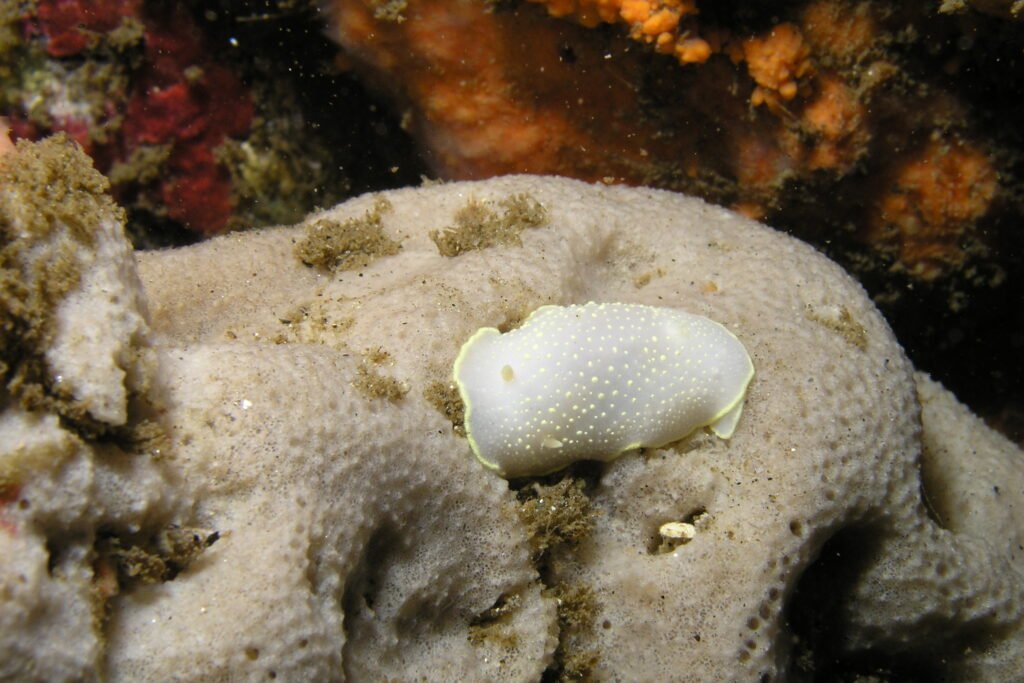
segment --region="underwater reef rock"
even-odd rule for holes
[[[125,386],[126,419],[105,410],[109,433],[85,428],[62,412],[60,398],[25,406],[8,364],[0,417],[0,596],[0,675],[30,681],[105,680],[537,680],[554,676],[600,680],[845,680],[857,674],[900,680],[1022,681],[1024,660],[1024,453],[973,417],[942,386],[915,372],[881,316],[851,277],[811,247],[732,212],[678,194],[544,177],[519,176],[366,195],[287,227],[230,234],[191,247],[138,254],[135,271],[109,210],[79,220],[3,186],[5,207],[31,200],[39,218],[30,227],[4,212],[4,358],[33,357],[43,397],[55,396],[67,358],[45,354],[55,337],[21,325],[24,295],[7,275],[65,248],[60,236],[96,229],[94,240],[75,238],[79,274],[33,309],[43,329],[60,329],[73,302],[106,301],[91,272],[119,273],[113,306],[127,322],[145,314],[146,328],[101,327],[77,353],[136,359],[144,373],[109,374],[107,392],[78,384],[69,398],[107,406]],[[461,429],[451,370],[461,344],[481,326],[510,330],[541,306],[595,300],[675,307],[717,320],[742,341],[756,366],[742,416],[729,442],[701,431],[664,448],[631,451],[611,463],[580,464],[552,476],[508,482],[478,464]],[[341,269],[302,263],[303,244],[324,239],[323,223],[380,231],[380,240],[360,240],[360,262]],[[52,181],[108,207],[102,186],[76,184],[62,173],[87,174],[79,160],[50,168]],[[25,142],[0,160],[2,173],[18,175],[35,153]],[[457,227],[468,247],[444,256],[438,237]],[[76,156],[64,143],[49,142],[63,160]],[[485,240],[498,225],[515,240]],[[530,221],[507,208],[528,201]],[[332,233],[320,251],[347,244]]]

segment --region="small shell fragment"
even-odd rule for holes
[[[696,527],[692,524],[685,522],[669,522],[662,525],[659,529],[659,534],[665,539],[678,540],[683,543],[693,539],[696,533]]]

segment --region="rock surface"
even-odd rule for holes
[[[41,528],[38,508],[17,503],[46,491],[55,510],[77,504],[53,467],[26,470],[4,506],[0,570],[0,662],[25,679],[184,680],[539,680],[544,672],[603,680],[815,680],[835,661],[895,680],[914,665],[923,675],[963,681],[1022,680],[1024,457],[913,368],[858,285],[810,247],[722,209],[671,193],[521,176],[397,191],[357,199],[307,220],[380,231],[385,240],[360,240],[359,268],[331,270],[302,264],[295,247],[326,232],[301,226],[230,235],[180,250],[138,254],[138,271],[148,303],[153,380],[144,415],[165,429],[171,459],[128,459],[120,483],[86,490],[87,505],[105,503],[144,530],[175,524],[209,531],[204,550],[148,583],[120,578],[104,617],[74,629],[103,575],[87,545],[46,576],[47,548],[73,531],[59,524]],[[611,463],[580,467],[544,480],[508,483],[478,465],[459,430],[458,406],[450,394],[451,366],[462,342],[483,325],[508,330],[538,306],[593,300],[672,306],[717,320],[743,341],[757,368],[739,425],[728,443],[702,432],[662,449],[629,453]],[[53,447],[77,438],[69,461],[111,468],[123,459],[49,417],[20,414],[5,397],[1,459],[26,420],[49,420]],[[535,514],[563,506],[584,530],[561,543],[539,542]],[[16,615],[33,610],[49,629],[22,630]],[[79,537],[91,540],[102,525],[93,514],[80,523]],[[33,593],[20,590],[30,569],[40,576]],[[685,542],[663,536],[665,528],[686,528]],[[373,243],[396,243],[397,253],[373,253]],[[49,655],[59,647],[80,655],[63,661]]]

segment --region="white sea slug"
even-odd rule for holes
[[[591,302],[584,305],[540,307],[519,328],[502,334],[495,328],[481,328],[462,346],[453,370],[465,408],[465,429],[473,451],[483,464],[506,477],[531,476],[553,472],[579,459],[609,460],[638,447],[657,447],[681,438],[702,426],[709,426],[720,438],[730,439],[739,420],[747,387],[754,374],[752,361],[740,341],[723,326],[705,317],[667,308],[632,304]]]

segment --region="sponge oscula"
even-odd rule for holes
[[[480,328],[463,346],[453,368],[465,408],[465,428],[473,451],[483,464],[506,477],[539,475],[558,470],[579,459],[610,460],[633,448],[660,446],[683,437],[706,424],[721,438],[730,438],[739,419],[746,391],[755,369],[741,341],[721,325],[705,317],[673,309],[632,304],[591,302],[584,305],[540,307],[519,328],[502,335],[496,328]]]

